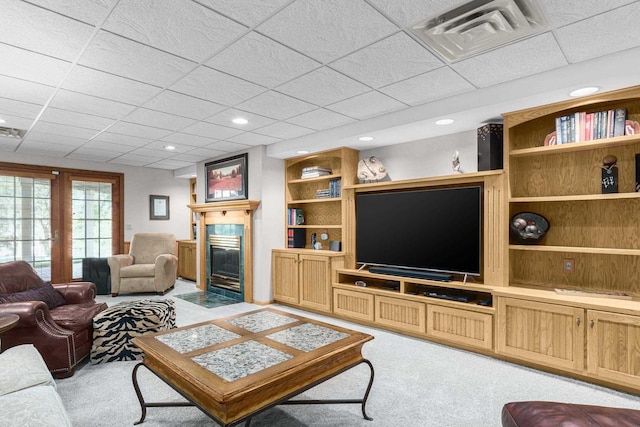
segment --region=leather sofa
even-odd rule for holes
[[[177,268],[178,260],[175,254],[176,242],[175,234],[160,232],[149,232],[145,233],[136,233],[132,237],[129,254],[119,254],[108,257],[108,262],[111,274],[111,292],[114,297],[121,293],[147,293],[151,292],[162,295],[175,285],[177,274]]]
[[[560,426],[573,427],[640,427],[640,410],[576,404],[542,401],[509,402],[503,406],[502,415],[502,427],[556,427]]]
[[[3,349],[25,344],[33,344],[42,356],[48,368],[55,377],[60,378],[71,376],[79,362],[89,355],[92,344],[93,317],[107,308],[106,303],[95,303],[96,288],[94,284],[89,282],[77,282],[53,285],[41,279],[31,265],[24,261],[15,261],[0,264],[0,314],[17,314],[20,318],[16,327],[2,334],[1,341]]]

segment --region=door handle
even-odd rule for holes
[[[576,325],[579,327],[581,323],[581,321],[580,317],[577,317],[576,320]]]

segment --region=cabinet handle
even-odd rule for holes
[[[595,325],[593,318],[590,322],[590,327],[593,329]]]
[[[579,326],[580,326],[581,322],[581,321],[580,317],[577,317],[576,320],[576,325]]]

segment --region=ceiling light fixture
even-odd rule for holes
[[[6,123],[6,121],[4,119],[0,118],[0,123]]]
[[[580,97],[592,94],[598,91],[599,91],[599,87],[592,86],[594,87],[586,87],[577,89],[570,92],[569,95],[572,97]]]
[[[233,119],[232,118],[232,122],[239,125],[243,125],[248,123],[248,120],[244,118],[240,117],[238,117]]]
[[[454,123],[454,120],[449,118],[445,119],[441,119],[436,121],[435,124],[438,125],[448,125]]]
[[[359,142],[360,141],[366,142],[374,140],[374,137],[368,136],[363,136],[359,138]]]
[[[172,151],[170,150],[175,150],[176,147],[172,145],[165,145],[163,148],[166,150]]]

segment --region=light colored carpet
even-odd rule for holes
[[[254,418],[251,426],[361,426],[365,427],[388,426],[489,427],[500,426],[500,410],[508,401],[547,400],[640,409],[640,398],[583,382],[538,371],[469,352],[282,306],[274,306],[280,309],[371,334],[376,338],[364,346],[363,353],[375,366],[375,379],[367,406],[367,413],[375,420],[369,421],[362,419],[359,405],[313,405],[276,407]],[[130,426],[140,418],[140,408],[132,385],[131,374],[136,362],[114,362],[98,365],[84,364],[71,379],[56,380],[59,392],[75,427],[109,427]],[[327,398],[360,398],[365,390],[369,373],[368,367],[361,365],[304,393],[302,397],[318,399]],[[213,421],[196,408],[149,408],[143,426],[176,426],[187,427],[216,426]],[[178,327],[260,308],[255,305],[243,303],[208,309],[175,297]],[[143,367],[139,371],[140,384],[146,401],[183,400],[178,394],[148,371]],[[166,297],[196,291],[192,282],[181,281]],[[141,296],[98,296],[110,305],[120,301],[136,299]]]

